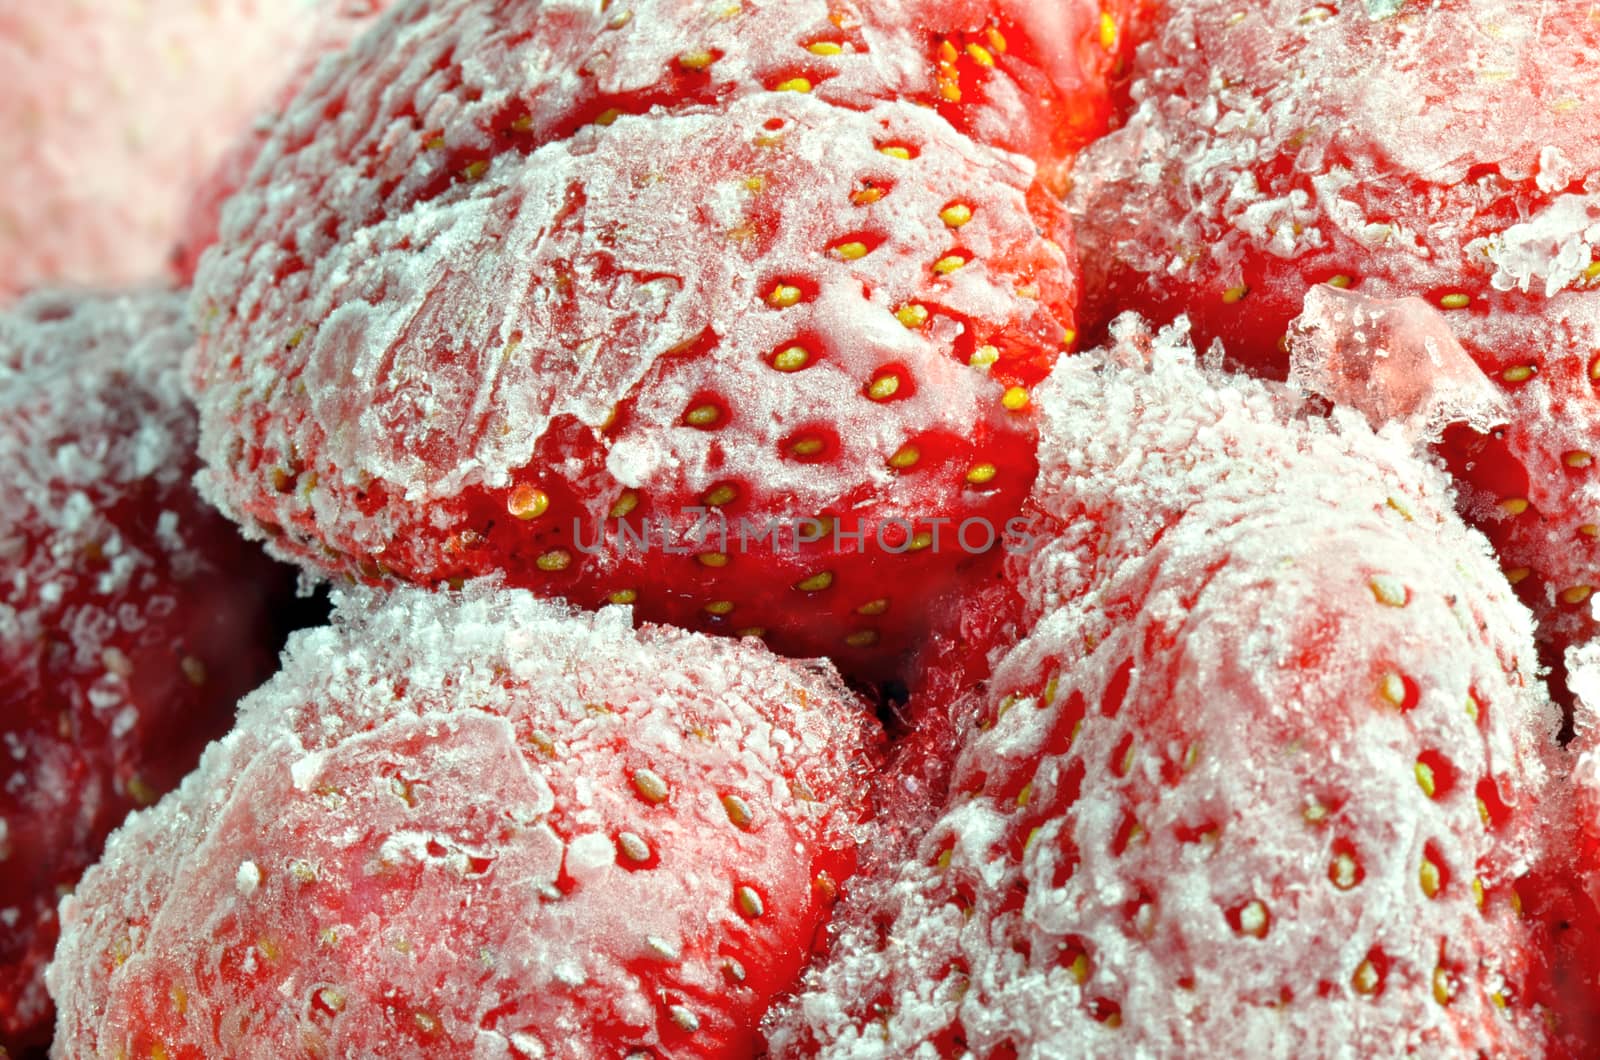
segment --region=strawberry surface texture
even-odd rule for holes
[[[275,612],[293,593],[293,574],[263,555],[194,493],[196,415],[181,389],[180,356],[192,340],[182,297],[164,293],[108,294],[39,291],[0,314],[0,509],[5,512],[0,585],[0,736],[6,749],[0,796],[0,1046],[16,1049],[48,1039],[51,1011],[42,974],[57,937],[56,906],[128,810],[153,802],[192,769],[207,741],[227,731],[236,698],[272,672]]]
[[[231,0],[157,10],[116,1],[0,13],[0,51],[41,57],[12,130],[25,155],[0,189],[0,488],[3,497],[0,716],[0,1053],[65,1060],[471,1057],[475,1060],[1368,1060],[1592,1060],[1600,1047],[1600,148],[1594,134],[1600,3],[1577,0],[290,0],[270,10]],[[252,100],[184,57],[210,24],[263,29],[229,64]],[[128,295],[26,290],[84,261],[174,289]],[[275,638],[332,596],[318,627]]]
[[[1531,623],[1479,538],[1453,514],[1446,480],[1394,436],[1375,435],[1354,415],[1306,419],[1292,393],[1199,370],[1180,330],[1156,335],[1124,317],[1111,350],[1064,361],[1038,393],[1045,461],[1034,501],[1060,534],[1030,557],[1020,578],[1032,626],[950,724],[960,742],[945,804],[857,883],[841,913],[842,939],[777,1022],[778,1056],[1204,1056],[1539,1055],[1551,1042],[1537,934],[1520,921],[1515,885],[1539,858],[1544,759],[1560,717],[1535,679]]]
[[[1600,579],[1600,488],[1594,475],[1600,335],[1600,255],[1596,254],[1600,157],[1592,131],[1594,102],[1584,87],[1600,50],[1600,27],[1591,4],[1468,0],[1237,4],[1200,0],[1171,5],[1170,17],[1138,60],[1132,92],[1139,105],[1124,127],[1091,147],[1073,174],[1072,202],[1083,252],[1090,325],[1130,308],[1165,318],[1186,311],[1201,349],[1220,338],[1235,366],[1281,379],[1288,370],[1303,307],[1310,327],[1323,327],[1336,306],[1303,306],[1308,292],[1324,286],[1372,299],[1418,299],[1434,312],[1505,401],[1495,423],[1452,423],[1439,448],[1461,483],[1460,507],[1494,542],[1503,568],[1539,616],[1547,662],[1596,633],[1590,598]]]
[[[922,12],[896,4],[856,13],[823,5],[545,5],[444,1],[407,5],[315,77],[295,100],[222,217],[220,241],[199,265],[195,298],[203,332],[193,374],[202,407],[206,494],[284,557],[367,581],[444,582],[488,573],[587,605],[631,602],[645,619],[764,637],[784,654],[828,654],[854,675],[889,676],[943,599],[994,554],[1034,475],[1034,422],[1027,395],[1072,338],[1076,287],[1070,231],[1031,160],[1005,149],[1039,117],[1016,84],[1043,83],[1024,33],[981,9]],[[951,115],[938,109],[939,51],[926,38],[939,25],[990,41]]]
[[[280,675],[242,703],[240,722],[177,793],[131,820],[64,908],[66,935],[50,979],[61,1010],[57,1055],[500,1057],[751,1056],[765,1006],[804,966],[841,883],[850,873],[867,772],[877,750],[872,724],[827,665],[785,662],[759,646],[657,627],[636,633],[624,608],[580,616],[516,590],[473,584],[458,594],[411,589],[346,597],[331,628],[295,634]]]

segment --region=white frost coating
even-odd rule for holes
[[[61,1014],[57,1053],[83,1056],[126,1047],[148,1029],[139,1007],[181,984],[190,1000],[184,1017],[158,1029],[168,1048],[247,1058],[292,1056],[311,1035],[333,1055],[433,1056],[470,1048],[481,1031],[598,1056],[597,1028],[620,1018],[642,1046],[654,1041],[660,991],[674,998],[726,997],[725,1011],[695,1002],[706,1032],[735,1036],[763,1010],[766,998],[727,990],[717,953],[738,953],[746,931],[733,900],[736,885],[759,891],[771,930],[809,939],[814,876],[852,845],[869,753],[868,718],[826,666],[781,662],[759,647],[654,628],[635,633],[624,609],[578,615],[515,592],[475,582],[459,593],[353,593],[338,599],[334,626],[295,635],[278,677],[241,703],[239,724],[176,793],[129,821],[63,909],[65,937],[49,976]],[[440,1028],[437,1037],[397,1043],[389,1038],[396,987]],[[619,863],[617,837],[624,831],[646,839],[653,859],[646,868]],[[340,991],[339,1015],[281,999],[326,986]],[[98,955],[128,932],[129,917],[139,918],[129,958],[114,969]],[[648,767],[669,790],[660,804],[644,799],[631,778]],[[225,1014],[242,1006],[262,1014],[246,1038],[231,1037]],[[736,828],[720,799],[735,792],[751,807],[755,828]],[[227,970],[246,952],[257,966],[251,977]]]
[[[1600,731],[1600,667],[1600,641],[1571,646],[1567,651],[1566,658],[1568,686],[1583,708],[1578,712],[1577,723],[1580,730],[1589,730],[1591,737]],[[1589,768],[1600,771],[1600,754],[1592,750],[1585,755],[1594,762]],[[1600,794],[1600,782],[1592,787]],[[1600,772],[1595,777],[1600,781]]]
[[[1363,413],[1374,430],[1395,422],[1417,443],[1437,441],[1445,427],[1453,423],[1468,423],[1484,433],[1511,418],[1510,402],[1463,349],[1440,312],[1418,298],[1378,299],[1320,284],[1307,292],[1303,311],[1290,329],[1290,383]]]
[[[307,754],[296,758],[290,765],[290,776],[296,789],[302,791],[308,790],[312,780],[322,769],[322,754]]]
[[[588,833],[572,839],[567,845],[565,865],[568,872],[581,882],[587,882],[601,875],[606,868],[615,864],[617,860],[615,841],[597,833]]]
[[[1553,730],[1558,714],[1525,680],[1536,665],[1529,615],[1517,605],[1482,539],[1459,523],[1442,476],[1394,434],[1376,435],[1354,416],[1310,420],[1288,390],[1199,371],[1180,327],[1155,335],[1124,318],[1113,350],[1064,360],[1037,393],[1046,459],[1034,499],[1063,531],[1023,575],[1035,622],[1029,635],[999,664],[975,715],[955,719],[965,733],[944,813],[897,868],[858,881],[838,916],[842,940],[773,1029],[776,1056],[863,1059],[990,1055],[1007,1043],[1024,1058],[1464,1055],[1542,1055],[1543,1015],[1515,1002],[1503,1012],[1490,995],[1516,987],[1524,938],[1505,889],[1532,857],[1516,828],[1485,829],[1475,802],[1489,782],[1512,816],[1527,815],[1544,776],[1534,743]],[[1361,995],[1362,963],[1379,955],[1382,994]],[[1360,876],[1349,888],[1336,885],[1339,854],[1350,851]],[[1433,897],[1424,896],[1425,858],[1450,874]],[[1431,795],[1419,780],[1418,761],[1438,766]],[[1086,563],[1050,563],[1057,548],[1075,548]],[[1470,883],[1476,873],[1486,889],[1481,911]],[[1434,999],[1438,968],[1451,1004]]]
[[[1495,267],[1490,281],[1497,290],[1527,292],[1537,283],[1546,298],[1589,279],[1587,272],[1600,242],[1600,194],[1560,195],[1532,217],[1468,244],[1468,253],[1482,253]]]
[[[249,897],[254,894],[262,881],[263,875],[259,866],[252,861],[245,861],[240,863],[236,876],[236,889],[241,897]]]
[[[1195,0],[1178,6],[1137,62],[1132,93],[1139,104],[1123,128],[1089,146],[1078,162],[1071,196],[1090,293],[1100,289],[1095,272],[1121,261],[1160,288],[1164,275],[1199,285],[1208,300],[1237,282],[1243,257],[1283,256],[1333,272],[1357,268],[1364,291],[1397,298],[1493,275],[1499,290],[1539,283],[1552,293],[1572,283],[1572,262],[1592,246],[1570,210],[1535,222],[1574,182],[1600,174],[1600,144],[1592,133],[1599,110],[1588,80],[1600,53],[1600,35],[1581,6],[1536,0],[1470,0],[1444,5],[1371,0],[1364,5],[1311,5],[1295,0],[1242,5],[1231,0]],[[1474,239],[1504,245],[1487,263]],[[1322,182],[1343,170],[1342,187],[1330,195]],[[1288,217],[1291,202],[1295,229],[1264,220]]]
[[[941,496],[885,465],[914,435],[937,432],[1005,436],[1028,433],[1000,407],[1003,380],[967,367],[974,343],[999,343],[1015,364],[1059,350],[1073,281],[1068,229],[1030,197],[1035,163],[962,134],[911,90],[928,77],[924,12],[910,4],[876,5],[860,26],[822,0],[715,8],[652,0],[607,14],[597,5],[516,5],[514,13],[477,0],[435,0],[406,7],[313,78],[274,130],[245,186],[224,209],[221,240],[197,274],[193,308],[203,336],[190,376],[202,403],[203,491],[279,554],[322,568],[369,556],[399,577],[423,581],[460,560],[444,543],[490,533],[476,501],[526,478],[558,474],[577,489],[586,526],[601,524],[624,486],[649,482],[653,500],[697,497],[727,478],[744,483],[756,523],[889,498],[898,511],[940,509],[971,493],[958,477],[940,480]],[[823,422],[841,441],[824,459],[798,459],[784,441]],[[912,378],[891,402],[865,393],[876,371],[899,363]],[[710,396],[727,405],[715,431],[685,424],[692,402]],[[773,354],[801,342],[814,348],[803,372],[772,368]],[[799,64],[816,64],[809,93],[769,91]],[[718,55],[701,84],[681,75],[697,47]],[[778,309],[766,300],[780,280],[805,288],[800,303]],[[926,327],[907,327],[895,314],[912,301],[932,313]],[[833,57],[805,50],[819,33],[848,43]],[[972,211],[958,231],[940,217],[958,199]],[[985,88],[1022,105],[999,68]],[[981,27],[990,11],[948,14],[950,20]],[[861,259],[835,251],[855,239],[871,245]],[[958,249],[966,264],[951,272],[933,266]],[[869,188],[890,189],[874,202],[852,198]]]
[[[1569,157],[1558,146],[1548,145],[1539,154],[1538,166],[1535,182],[1539,190],[1547,193],[1559,191],[1583,175]]]
[[[898,324],[893,311],[924,292],[929,267],[949,248],[949,233],[925,223],[947,204],[939,187],[905,188],[874,214],[869,227],[895,241],[858,270],[827,262],[828,242],[851,233],[851,216],[816,216],[818,201],[847,204],[863,172],[896,173],[876,149],[881,141],[923,144],[917,172],[957,170],[987,174],[1007,203],[973,204],[996,218],[1019,210],[1032,171],[944,132],[939,118],[907,103],[856,115],[795,95],[743,100],[718,113],[633,117],[492,165],[481,181],[355,232],[317,263],[293,320],[269,318],[270,331],[220,334],[211,342],[244,346],[252,373],[237,381],[207,383],[204,445],[221,483],[236,399],[263,392],[286,414],[263,443],[325,454],[324,477],[353,484],[376,478],[399,486],[413,503],[453,496],[468,484],[503,486],[528,461],[551,422],[565,415],[596,427],[672,352],[713,331],[718,347],[687,382],[653,390],[616,472],[629,478],[671,462],[700,490],[715,477],[705,466],[709,447],[728,448],[735,467],[796,497],[797,510],[819,510],[841,485],[813,466],[787,461],[772,434],[823,407],[851,411],[839,432],[860,448],[891,453],[911,434],[957,417],[972,419],[997,386],[948,364],[949,387],[933,376],[889,418],[857,392],[881,365],[898,359],[940,372],[928,339]],[[1021,310],[985,271],[982,257],[1014,233],[974,225],[962,234],[975,261],[933,295],[952,311],[999,319]],[[765,360],[803,330],[854,339],[819,352],[827,361],[801,376],[774,373]],[[738,429],[710,434],[677,429],[696,388],[708,384],[733,402]],[[816,302],[784,314],[760,309],[777,279],[818,283]],[[260,262],[216,256],[198,283],[202,298],[242,274],[261,277]],[[776,207],[772,242],[753,243],[752,211]],[[305,392],[274,387],[288,357],[304,368]],[[833,186],[786,193],[786,168]],[[750,167],[705,178],[699,159],[720,158]],[[726,198],[738,203],[724,224],[708,226],[704,213]],[[284,326],[307,329],[291,354],[280,354]],[[670,440],[674,450],[644,452],[644,439]],[[764,172],[767,188],[753,193],[745,181]],[[871,303],[862,305],[862,274],[871,276]],[[749,144],[772,138],[768,161]],[[983,188],[989,181],[970,177],[952,186]],[[762,130],[768,121],[782,126],[782,138]]]

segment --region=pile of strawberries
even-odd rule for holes
[[[1600,628],[1599,485],[1600,169],[1583,75],[1600,55],[1600,23],[1586,5],[1519,0],[1057,0],[1049,5],[975,0],[399,0],[352,42],[329,38],[198,192],[164,291],[31,293],[0,310],[1,491],[12,498],[0,614],[0,731],[12,760],[1,799],[0,912],[0,1047],[67,1058],[496,1057],[1583,1057],[1600,1055]],[[335,588],[325,625],[290,600],[294,574]]]

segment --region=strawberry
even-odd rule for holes
[[[1114,351],[1064,361],[1038,393],[1045,461],[1034,503],[1062,534],[1035,554],[1021,583],[1033,618],[1028,634],[1000,663],[976,711],[951,719],[961,738],[950,795],[937,820],[897,867],[857,879],[839,912],[840,944],[775,1021],[776,1056],[902,1056],[1539,1055],[1546,1026],[1525,986],[1537,962],[1512,889],[1534,851],[1526,829],[1543,782],[1537,733],[1554,728],[1555,711],[1532,682],[1531,623],[1476,537],[1450,512],[1443,476],[1355,420],[1308,420],[1287,391],[1199,372],[1178,331],[1154,336],[1123,324]]]
[[[707,102],[700,79],[744,68],[724,54],[705,72],[679,36],[663,67],[628,58],[674,26],[665,16],[647,33],[642,12],[594,42],[559,17],[487,18],[481,3],[401,8],[302,93],[225,215],[222,242],[202,261],[196,292],[205,327],[193,375],[203,412],[204,491],[280,556],[364,581],[450,582],[485,574],[587,606],[631,602],[644,620],[761,637],[782,654],[833,656],[852,676],[893,677],[951,589],[988,574],[1034,473],[1034,426],[1027,395],[1071,336],[1075,287],[1068,229],[1025,163],[962,137],[933,110],[903,102],[832,105],[830,81],[785,71],[789,91],[726,89],[733,99]],[[604,45],[617,54],[574,89],[557,58]],[[653,82],[665,68],[671,76],[616,115],[610,85]],[[876,67],[839,75],[841,100]],[[841,58],[793,48],[806,64]]]
[[[61,1010],[57,1047],[73,1055],[200,1057],[356,1056],[752,1056],[759,1017],[807,961],[838,886],[850,873],[867,772],[875,755],[871,723],[826,665],[786,663],[757,646],[655,627],[635,633],[623,608],[579,616],[520,591],[473,583],[460,592],[355,593],[339,603],[333,627],[296,635],[280,675],[242,703],[239,724],[176,794],[130,820],[63,910],[65,934],[49,979]]]
[[[141,0],[98,0],[94,4],[54,5],[6,3],[0,11],[0,65],[8,71],[9,89],[0,96],[0,122],[17,136],[0,175],[0,303],[39,286],[57,284],[134,284],[162,276],[170,247],[182,229],[190,188],[210,169],[286,75],[315,28],[331,20],[327,8],[366,0],[315,0],[293,3],[229,0],[153,5]]]
[[[1594,351],[1600,340],[1595,183],[1600,167],[1587,74],[1600,50],[1600,27],[1584,4],[1458,0],[1425,5],[1379,2],[1312,5],[1280,0],[1251,7],[1206,0],[1178,8],[1137,69],[1138,110],[1125,126],[1084,155],[1072,197],[1086,264],[1086,315],[1093,323],[1129,306],[1163,317],[1188,312],[1201,347],[1220,337],[1236,364],[1280,379],[1289,365],[1283,338],[1309,289],[1327,283],[1378,299],[1419,298],[1432,305],[1507,403],[1507,417],[1492,433],[1453,425],[1439,448],[1464,486],[1462,510],[1493,539],[1505,570],[1540,618],[1547,657],[1598,631],[1587,601],[1600,580],[1600,492],[1591,455],[1600,421]]]
[[[191,340],[182,297],[159,293],[116,295],[37,293],[0,315],[0,496],[7,522],[0,572],[0,735],[8,752],[0,797],[0,1051],[47,1042],[51,1013],[42,974],[57,937],[56,905],[128,810],[151,802],[192,768],[207,740],[226,731],[236,698],[270,672],[276,647],[274,614],[292,597],[292,572],[270,563],[193,492],[195,416],[181,389],[180,355]]]
[[[184,213],[178,240],[170,252],[170,270],[180,283],[191,285],[200,255],[216,241],[222,206],[249,178],[251,168],[269,138],[273,122],[315,72],[318,62],[348,47],[391,4],[392,0],[321,0],[312,34],[302,48],[294,70],[288,71],[269,103],[248,127],[238,132],[231,144],[198,183],[190,189],[190,200]]]

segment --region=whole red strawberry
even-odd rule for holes
[[[105,837],[133,807],[148,805],[192,768],[207,740],[226,731],[236,698],[270,672],[277,644],[274,612],[292,597],[292,573],[268,561],[193,492],[195,414],[181,390],[180,356],[191,340],[182,296],[159,293],[116,295],[41,293],[23,299],[0,317],[0,504],[6,516],[0,552],[0,736],[6,749],[0,792],[0,1051],[48,1041],[51,1013],[42,975],[57,938],[56,904],[98,854]]]
[[[194,372],[203,412],[204,489],[279,555],[370,582],[392,577],[431,585],[501,571],[511,583],[588,605],[629,602],[645,620],[761,637],[783,654],[833,656],[852,675],[893,675],[950,591],[991,567],[1033,477],[1035,433],[1028,393],[1071,338],[1075,289],[1068,230],[1027,163],[960,134],[934,109],[889,99],[913,39],[888,34],[876,51],[828,20],[761,6],[709,21],[702,7],[616,10],[592,25],[563,8],[442,2],[404,7],[317,76],[287,112],[245,187],[226,209],[221,243],[204,259],[196,285],[204,332]]]
[[[1600,319],[1597,180],[1600,174],[1589,73],[1600,54],[1600,27],[1586,5],[1492,0],[1308,4],[1285,0],[1249,6],[1204,0],[1177,7],[1137,70],[1138,109],[1126,127],[1092,147],[1075,174],[1074,206],[1084,249],[1087,315],[1094,324],[1125,308],[1191,316],[1200,348],[1220,337],[1231,359],[1252,371],[1282,377],[1288,365],[1286,334],[1308,291],[1325,283],[1373,298],[1420,298],[1435,309],[1507,402],[1508,416],[1492,434],[1453,427],[1441,449],[1465,488],[1462,510],[1489,535],[1520,595],[1537,610],[1553,661],[1563,645],[1596,632],[1588,600],[1600,580],[1600,486],[1594,476]]]
[[[50,971],[62,1055],[203,1057],[364,1056],[752,1056],[759,1016],[805,965],[840,883],[850,874],[866,773],[875,757],[870,722],[827,666],[786,663],[757,646],[656,628],[635,634],[624,609],[579,616],[520,592],[475,584],[458,593],[406,589],[345,599],[331,628],[296,635],[279,676],[242,704],[239,724],[176,794],[131,820],[64,908],[65,938]]]
[[[1039,392],[1046,460],[1035,500],[1063,535],[1034,556],[1025,589],[1036,617],[1026,638],[1000,662],[977,714],[953,719],[963,737],[946,806],[912,853],[891,871],[858,878],[840,914],[841,943],[776,1022],[781,1056],[1539,1056],[1548,1036],[1536,984],[1536,934],[1519,922],[1513,885],[1528,865],[1544,776],[1535,743],[1553,733],[1557,713],[1532,685],[1531,624],[1476,537],[1451,514],[1443,477],[1359,423],[1304,420],[1289,393],[1203,374],[1176,336],[1124,332],[1110,355],[1073,358]]]

